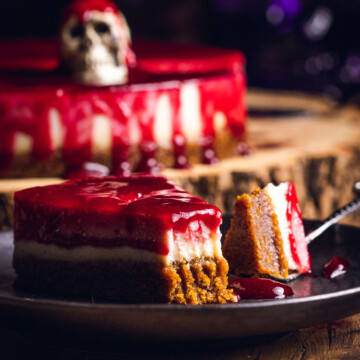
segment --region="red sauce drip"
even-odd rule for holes
[[[244,156],[248,156],[252,153],[251,152],[247,144],[243,141],[239,141],[238,145],[237,146],[237,151],[239,155]]]
[[[91,161],[92,155],[92,137],[94,120],[94,116],[99,113],[95,103],[99,101],[94,94],[89,93],[79,94],[73,97],[73,96],[63,93],[64,101],[60,103],[60,107],[62,121],[67,124],[63,150],[64,159],[68,169],[80,169],[85,162]],[[50,130],[50,122],[46,125],[49,132]],[[103,109],[108,115],[108,109]]]
[[[130,138],[129,120],[131,112],[130,107],[133,102],[133,96],[129,95],[125,97],[126,101],[118,101],[118,98],[114,97],[110,107],[113,111],[113,118],[118,120],[111,122],[112,143],[112,166],[111,171],[113,175],[127,176],[131,176],[131,167],[129,163],[130,149],[130,145],[129,136]]]
[[[213,87],[206,87],[200,86],[200,94],[201,98],[200,101],[201,113],[203,120],[203,137],[200,141],[203,149],[203,153],[202,162],[209,165],[218,163],[218,159],[216,156],[214,146],[215,131],[213,117],[214,119],[215,110],[219,108],[218,99],[218,94]],[[218,88],[217,91],[221,91],[221,85],[219,90]]]
[[[289,235],[289,239],[292,256],[294,261],[298,268],[301,273],[306,273],[311,272],[311,262],[305,238],[305,234],[303,225],[302,216],[299,204],[296,193],[295,187],[293,183],[288,183],[288,189],[286,194],[287,208],[287,213],[286,213],[288,225],[290,230]]]
[[[219,161],[216,155],[214,147],[214,137],[210,136],[203,138],[201,142],[203,153],[202,161],[204,164],[213,165],[218,163]]]
[[[240,299],[265,299],[282,298],[293,295],[293,291],[291,287],[276,281],[268,279],[254,278],[239,278],[230,285],[234,292]]]
[[[35,92],[24,96],[8,98],[4,101],[0,98],[0,149],[1,157],[5,157],[0,163],[0,170],[5,169],[11,165],[13,154],[13,147],[15,139],[15,133],[19,132],[24,134],[30,136],[33,144],[31,154],[36,160],[43,161],[49,158],[53,150],[53,147],[51,142],[48,121],[48,116],[50,108],[49,102],[56,101],[56,97],[48,94],[39,94]],[[38,139],[42,140],[36,141]]]
[[[164,51],[164,42],[153,42],[136,40],[133,47],[136,53],[142,53],[142,57],[138,59],[138,65],[143,70],[149,73],[166,75],[181,74],[211,74],[222,72],[235,73],[243,71],[245,60],[243,54],[237,51],[221,48],[216,48],[191,44],[181,44],[181,51],[179,51],[179,43],[166,43],[166,56],[162,55]]]
[[[74,180],[58,185],[32,188],[16,193],[15,198],[15,224],[14,231],[16,239],[31,240],[38,239],[39,242],[58,245],[69,248],[87,244],[94,246],[108,247],[129,246],[167,255],[169,251],[164,232],[172,229],[177,232],[185,233],[191,221],[202,222],[212,231],[216,231],[221,223],[222,216],[219,209],[181,189],[162,177],[142,176],[138,175],[130,177],[113,177],[93,178],[82,180]],[[199,228],[190,241],[202,241],[202,228],[199,222]]]
[[[153,92],[151,93],[146,93],[142,96],[136,97],[133,107],[133,111],[137,116],[142,137],[140,145],[140,150],[141,158],[134,172],[140,172],[156,174],[160,171],[160,167],[156,159],[157,144],[154,139],[154,125],[156,106],[161,92]]]
[[[242,138],[241,137],[245,132],[243,119],[246,117],[246,106],[236,93],[226,84],[226,81],[220,80],[218,82],[214,83],[204,81],[199,86],[201,101],[201,113],[203,120],[203,138],[201,142],[203,146],[203,163],[208,164],[216,164],[218,161],[214,149],[215,130],[214,123],[214,116],[216,112],[221,112],[227,116],[227,127],[231,132],[234,137]],[[239,73],[233,77],[234,88],[245,88],[244,77]]]
[[[339,257],[334,257],[325,265],[323,270],[322,273],[325,278],[332,279],[338,276],[342,275],[346,273],[349,267],[349,263],[348,262],[345,258]]]
[[[185,138],[180,119],[180,94],[183,85],[188,83],[187,78],[177,74],[165,79],[155,75],[131,69],[129,84],[125,86],[99,87],[82,86],[73,83],[71,79],[61,77],[53,73],[44,71],[30,76],[3,76],[0,81],[0,171],[4,176],[11,166],[14,155],[15,133],[22,133],[28,136],[32,145],[32,155],[36,161],[45,161],[51,157],[56,149],[50,136],[51,132],[49,111],[57,113],[63,133],[60,135],[62,142],[60,155],[64,160],[67,169],[81,169],[83,163],[92,161],[94,148],[93,139],[94,118],[99,114],[109,118],[112,134],[111,152],[112,158],[112,174],[130,175],[129,157],[138,145],[136,139],[145,144],[155,143],[154,134],[154,118],[159,97],[164,94],[168,96],[171,107],[170,120],[173,130],[172,139],[174,154],[174,168],[188,168]],[[214,150],[214,133],[213,115],[218,111],[223,112],[227,118],[227,127],[235,137],[243,134],[246,110],[242,95],[245,91],[244,75],[240,72],[196,78],[189,76],[191,83],[198,85],[201,104],[203,134],[202,139],[204,158],[204,163],[216,163],[217,159]],[[159,168],[159,164],[154,164],[154,156],[148,145],[144,145],[141,150],[142,156],[137,170],[153,172]],[[134,137],[134,128],[139,129],[139,135]],[[163,54],[159,54],[159,61],[165,56],[166,46]]]
[[[180,116],[180,89],[177,90],[170,93],[169,92],[169,96],[171,107],[173,114],[172,116],[173,120],[173,129],[172,140],[174,156],[174,162],[173,167],[177,169],[184,169],[189,168],[189,164],[188,159],[186,153],[186,142],[185,138],[183,134]]]
[[[185,147],[186,145],[184,136],[183,136],[179,134],[175,135],[173,140],[174,158],[174,168],[177,169],[186,169],[190,167],[188,161],[187,157],[185,153]]]
[[[161,169],[156,159],[156,151],[158,147],[156,143],[153,141],[143,141],[140,145],[140,149],[141,159],[137,166],[135,170],[135,172],[142,173],[146,173],[155,174],[159,173]]]
[[[117,166],[113,166],[112,170],[112,174],[114,175],[121,176],[130,176],[132,172],[130,163],[127,161],[127,157],[125,155],[129,154],[128,153],[128,148],[124,148],[126,149],[117,149],[118,153],[122,155],[121,158],[123,158],[123,161],[119,161],[117,164]]]

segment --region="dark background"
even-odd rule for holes
[[[340,100],[348,99],[358,91],[360,82],[360,0],[328,0],[324,1],[308,0],[186,0],[169,1],[149,0],[118,0],[114,1],[124,13],[131,28],[133,37],[171,40],[177,42],[197,42],[219,46],[240,49],[246,53],[249,85],[273,88],[296,89],[325,93]],[[12,0],[0,3],[0,11],[2,18],[0,25],[0,37],[4,39],[27,36],[56,36],[61,12],[69,1]]]

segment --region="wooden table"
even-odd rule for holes
[[[256,344],[244,344],[241,340],[228,343],[192,345],[184,346],[180,344],[170,346],[165,344],[157,348],[153,345],[139,345],[132,350],[122,350],[121,347],[112,349],[105,353],[83,351],[51,346],[44,344],[39,344],[22,335],[21,333],[0,328],[0,359],[47,359],[51,360],[62,359],[111,360],[120,359],[155,359],[160,360],[164,359],[231,360],[239,359],[258,360],[268,360],[291,359],[297,360],[314,359],[344,359],[348,360],[360,358],[360,314],[355,316],[329,324],[322,325],[312,328],[299,330],[292,333],[280,335],[276,337],[256,337]]]

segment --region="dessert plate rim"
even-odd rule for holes
[[[0,319],[11,321],[20,329],[24,329],[24,320],[32,321],[32,326],[54,332],[60,326],[65,327],[70,334],[80,329],[84,333],[110,334],[116,339],[136,336],[139,341],[209,339],[224,339],[280,333],[317,325],[342,319],[360,312],[360,278],[358,282],[360,270],[356,265],[360,257],[360,243],[347,241],[343,243],[331,239],[330,247],[347,251],[355,265],[352,273],[345,275],[345,286],[340,277],[330,280],[318,276],[314,278],[304,276],[290,283],[296,295],[296,285],[302,291],[313,291],[312,286],[322,286],[327,292],[320,292],[307,296],[300,295],[283,299],[243,300],[235,304],[209,304],[201,306],[190,306],[174,304],[121,304],[57,298],[42,296],[28,296],[16,293],[10,284],[11,276],[4,280],[3,273],[5,267],[0,265]],[[354,234],[360,238],[360,228],[346,225],[337,225],[326,235],[332,239],[338,237],[345,240]],[[11,232],[0,231],[0,262],[11,253],[5,254],[1,251],[6,241],[12,241]],[[164,318],[168,319],[154,331],[154,324]],[[312,227],[317,223],[313,221],[304,221],[308,227]],[[224,216],[225,229],[229,224],[230,217]],[[359,250],[348,249],[350,243]],[[135,319],[134,323],[129,323],[128,317]],[[317,240],[310,247],[310,252],[313,245],[317,246]],[[184,332],[183,326],[191,330]],[[277,324],[274,319],[282,319]],[[330,291],[326,290],[328,286],[332,287]],[[12,261],[7,258],[8,264]]]
[[[280,306],[287,304],[307,303],[329,299],[336,297],[345,297],[354,294],[360,293],[360,286],[349,289],[333,292],[332,293],[309,296],[301,298],[293,298],[291,297],[279,299],[256,299],[252,300],[246,299],[242,300],[237,303],[219,304],[206,304],[198,306],[194,306],[181,304],[164,304],[142,303],[137,304],[125,303],[110,303],[102,302],[94,303],[81,300],[53,299],[31,299],[22,297],[10,296],[4,297],[0,287],[0,304],[26,304],[30,306],[42,305],[47,306],[53,306],[57,307],[60,305],[65,307],[76,308],[121,309],[136,309],[147,310],[156,309],[173,310],[177,311],[186,309],[186,311],[203,311],[205,307],[207,309],[243,308],[254,308]]]

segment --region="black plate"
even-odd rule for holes
[[[360,312],[360,228],[345,226],[336,226],[310,245],[310,249],[315,277],[304,276],[290,283],[295,295],[286,299],[263,300],[244,300],[237,304],[192,306],[161,304],[122,304],[98,302],[91,299],[86,300],[54,297],[41,294],[25,293],[14,289],[12,285],[16,276],[11,265],[13,246],[12,232],[0,232],[0,323],[4,326],[48,334],[55,337],[59,335],[82,339],[105,338],[109,340],[164,341],[226,339],[232,339],[263,334],[276,334],[337,320]],[[321,271],[325,263],[334,256],[343,256],[350,262],[350,269],[346,274],[332,280],[321,277]],[[230,218],[224,218],[223,233],[228,228]],[[306,228],[314,226],[314,222],[306,222]]]

